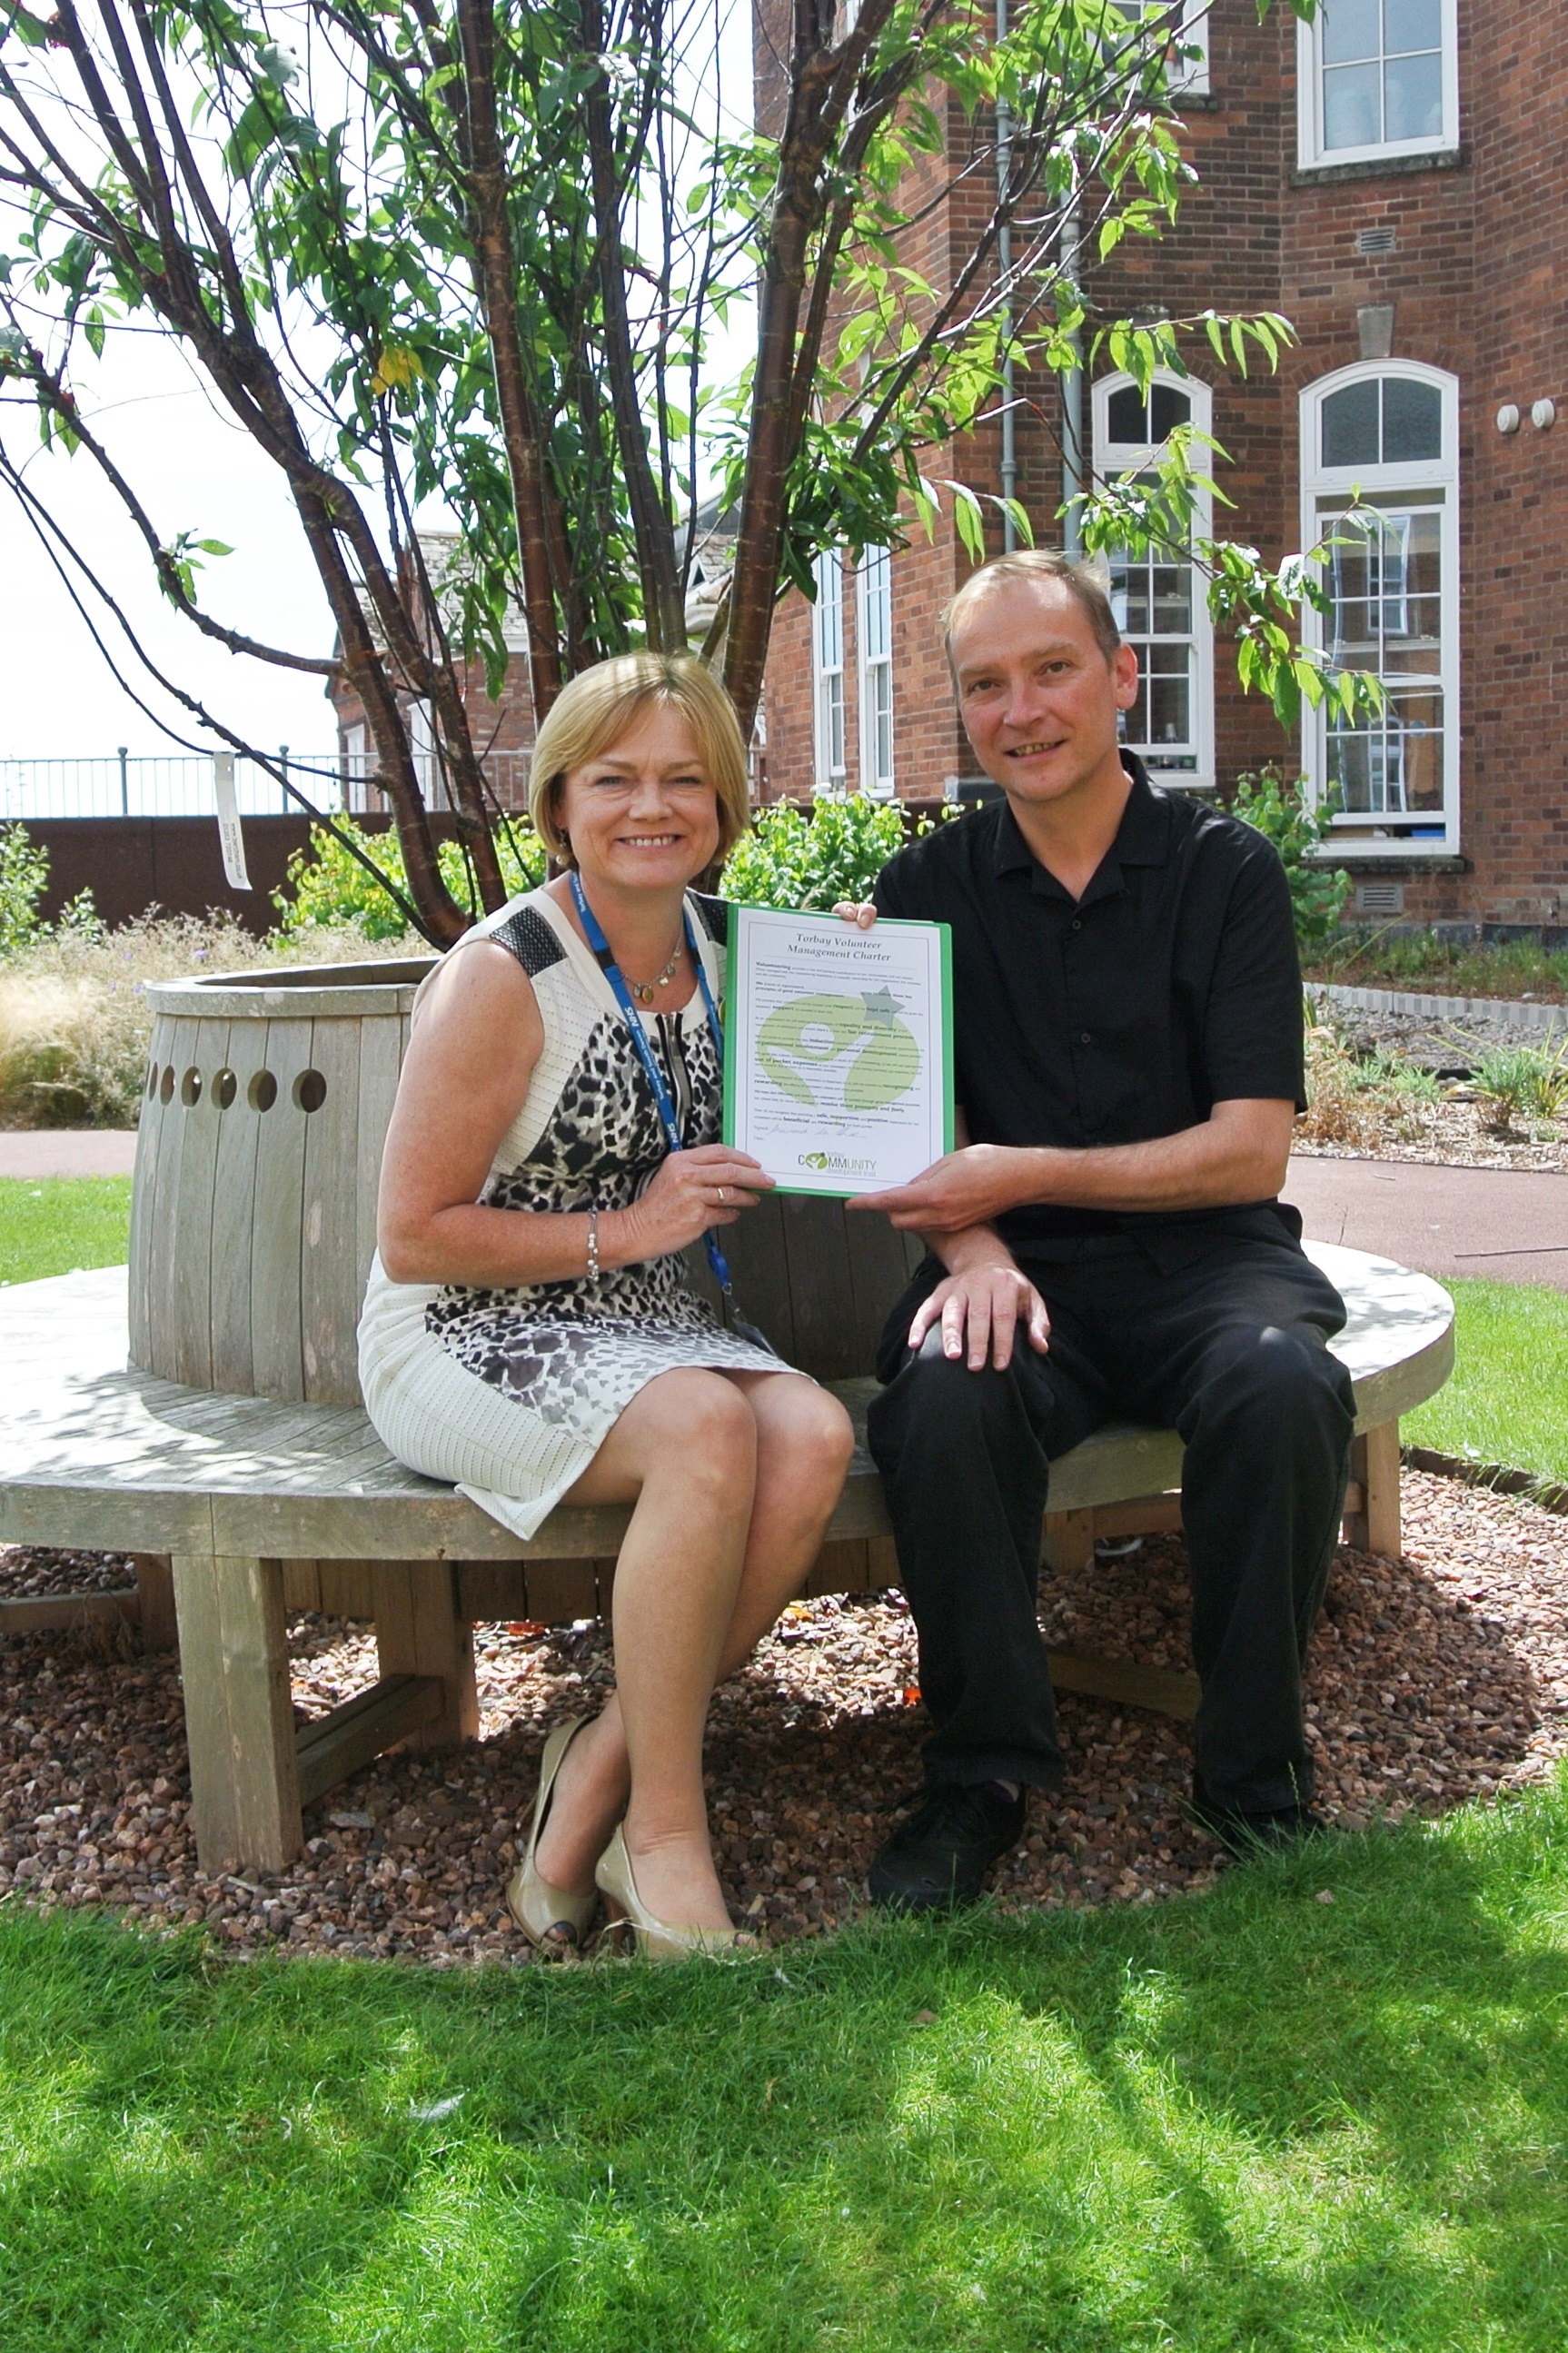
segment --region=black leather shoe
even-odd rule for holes
[[[1215,1804],[1201,1783],[1194,1783],[1191,1812],[1195,1822],[1236,1859],[1245,1861],[1262,1853],[1288,1851],[1325,1831],[1329,1825],[1312,1808],[1300,1802],[1277,1809],[1254,1810]]]
[[[1025,1824],[1027,1800],[1023,1793],[1013,1799],[994,1785],[943,1784],[929,1791],[908,1820],[894,1831],[874,1860],[868,1876],[867,1892],[872,1904],[899,1913],[952,1910],[974,1903],[991,1865],[1017,1842]]]

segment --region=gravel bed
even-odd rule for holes
[[[1302,1133],[1300,1123],[1291,1145],[1292,1153],[1299,1155],[1412,1162],[1432,1165],[1553,1172],[1568,1170],[1568,1135],[1559,1124],[1539,1124],[1531,1135],[1498,1136],[1486,1125],[1479,1105],[1460,1099],[1427,1103],[1405,1098],[1387,1109],[1376,1124],[1375,1137],[1343,1142],[1315,1139]]]
[[[130,1555],[72,1551],[47,1547],[18,1548],[0,1546],[0,1599],[22,1599],[45,1594],[134,1589],[136,1579],[133,1562]]]
[[[500,1904],[548,1726],[592,1704],[610,1673],[602,1629],[490,1625],[477,1633],[482,1738],[466,1752],[381,1758],[308,1811],[309,1852],[286,1877],[205,1877],[195,1866],[177,1672],[173,1658],[138,1659],[130,1628],[103,1622],[69,1634],[21,1635],[0,1641],[0,1886],[47,1904],[113,1905],[156,1927],[197,1921],[237,1956],[269,1946],[455,1965],[529,1957]],[[1309,1705],[1326,1813],[1351,1827],[1441,1810],[1542,1778],[1568,1751],[1568,1521],[1530,1502],[1407,1470],[1404,1564],[1342,1550],[1313,1647]],[[796,1604],[751,1667],[716,1696],[707,1751],[712,1821],[732,1909],[777,1941],[825,1933],[858,1910],[861,1878],[896,1802],[917,1784],[921,1731],[910,1618],[898,1594]],[[1036,1799],[1026,1845],[1002,1866],[995,1890],[1003,1909],[1154,1899],[1210,1883],[1220,1858],[1183,1814],[1191,1767],[1187,1727],[1168,1717],[1067,1694],[1060,1708],[1069,1775],[1058,1797]],[[1173,1667],[1186,1664],[1184,1549],[1170,1536],[1100,1559],[1079,1578],[1047,1580],[1043,1620],[1049,1641]],[[313,1715],[374,1679],[374,1645],[366,1628],[313,1616],[291,1626],[296,1709]],[[0,1551],[0,1591],[20,1592],[61,1562]]]

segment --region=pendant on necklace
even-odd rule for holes
[[[640,984],[628,980],[627,985],[635,1000],[646,1006],[652,1006],[658,989],[668,984],[674,976],[681,955],[683,942],[678,941],[676,948],[662,972],[648,983]]]

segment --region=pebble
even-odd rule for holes
[[[157,1931],[195,1922],[237,1957],[275,1948],[468,1967],[530,1958],[500,1900],[525,1828],[545,1733],[609,1689],[609,1643],[600,1626],[486,1625],[475,1631],[482,1727],[476,1746],[442,1755],[383,1757],[306,1812],[306,1850],[285,1875],[202,1873],[195,1856],[177,1662],[135,1655],[132,1629],[101,1620],[72,1631],[0,1639],[0,1886],[41,1905],[110,1908]],[[1568,1752],[1568,1518],[1461,1482],[1405,1470],[1404,1560],[1340,1551],[1309,1662],[1308,1710],[1322,1812],[1350,1828],[1438,1812],[1542,1780]],[[732,1910],[775,1943],[822,1936],[862,1910],[862,1879],[897,1804],[920,1784],[922,1732],[912,1626],[901,1595],[884,1593],[794,1604],[751,1665],[715,1694],[705,1756],[715,1851]],[[1223,1859],[1184,1815],[1192,1763],[1187,1725],[1152,1713],[1065,1694],[1059,1706],[1068,1778],[1058,1794],[1035,1796],[1025,1841],[997,1870],[994,1900],[1005,1912],[1153,1901],[1213,1883]],[[1164,1536],[1042,1586],[1042,1620],[1048,1641],[1179,1670],[1189,1665],[1184,1546]],[[295,1712],[316,1715],[375,1680],[375,1643],[368,1627],[310,1616],[290,1625]],[[0,1550],[0,1594],[130,1584],[125,1556]]]

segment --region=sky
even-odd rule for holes
[[[134,484],[165,544],[183,531],[225,542],[234,553],[208,562],[199,584],[203,606],[233,628],[300,654],[331,655],[331,618],[279,473],[206,393],[177,346],[138,329],[110,332],[100,364],[82,353],[74,383],[83,408]],[[329,751],[336,733],[322,681],[231,655],[184,623],[156,592],[143,544],[94,480],[90,459],[37,448],[34,420],[10,406],[0,417],[8,448],[30,456],[26,479],[119,596],[155,660],[238,733],[258,744],[306,754]],[[118,686],[15,500],[0,488],[0,759],[105,757],[123,744],[136,755],[180,749]],[[731,7],[719,54],[726,111],[749,88],[749,9]],[[154,688],[146,699],[195,739],[197,733]],[[730,338],[734,364],[742,358],[748,322],[732,313]]]

